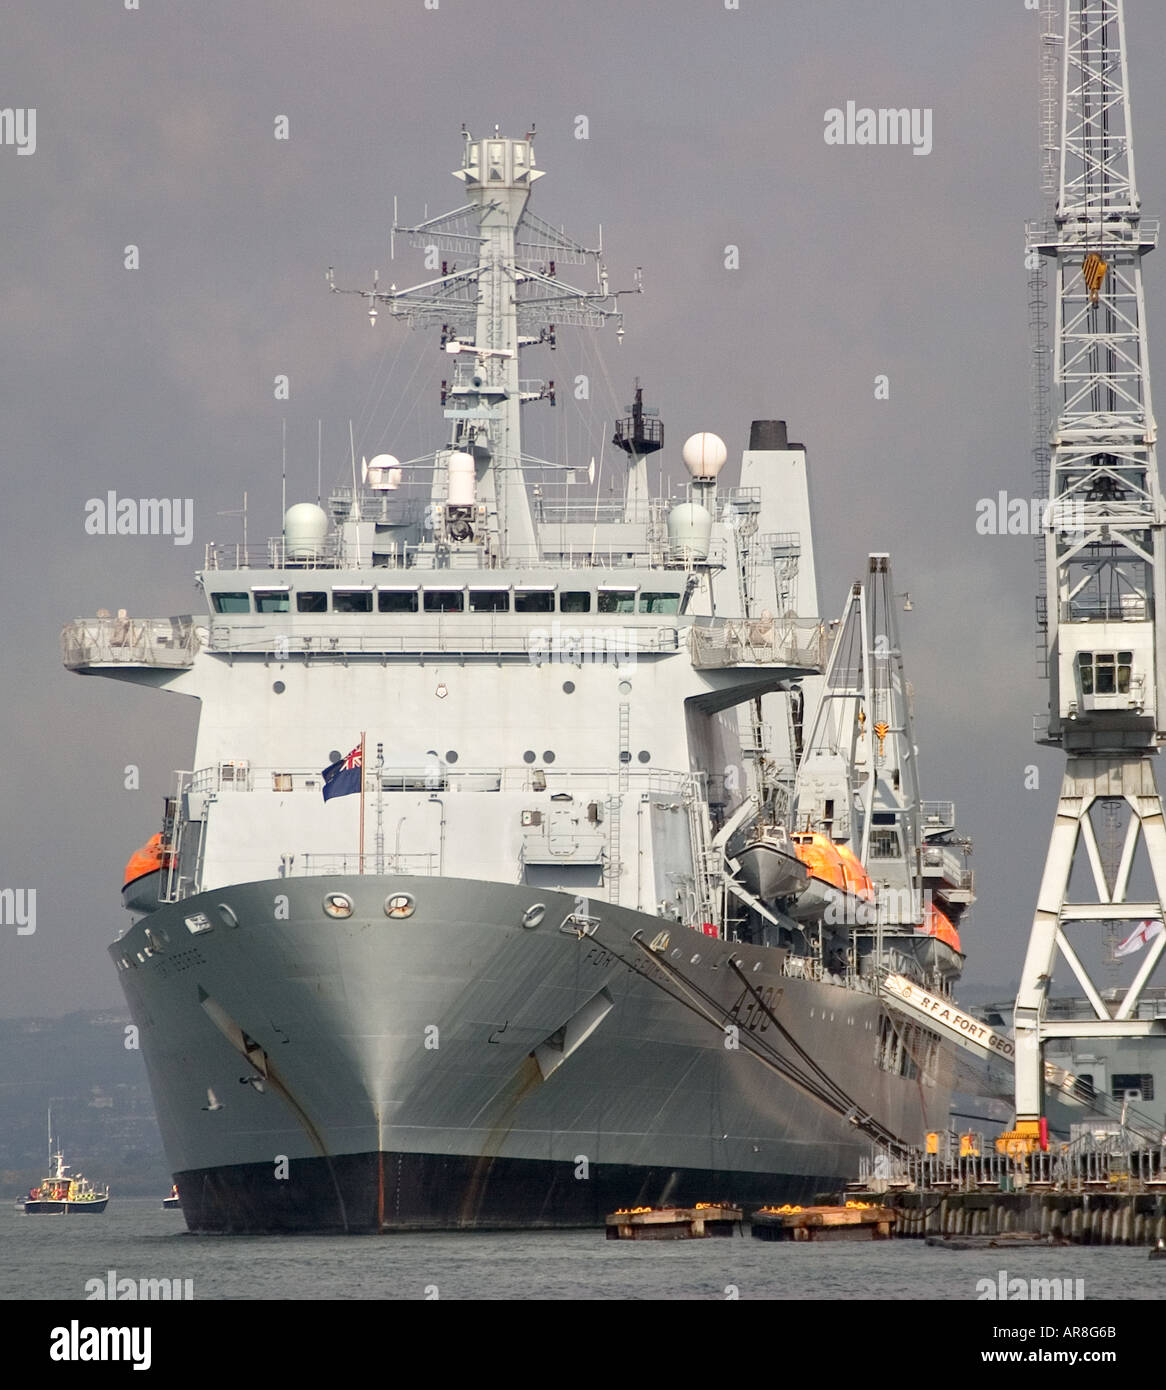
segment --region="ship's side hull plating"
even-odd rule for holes
[[[848,1117],[753,1055],[758,1049],[805,1070],[789,1041],[796,1042],[838,1089],[888,1129],[912,1141],[945,1120],[950,1085],[944,1054],[913,1078],[885,1069],[880,1004],[874,994],[791,974],[780,951],[719,941],[644,913],[592,901],[584,914],[569,895],[521,886],[438,878],[365,875],[282,879],[224,887],[160,908],[111,947],[141,1036],[162,1134],[191,1231],[351,1231],[596,1225],[614,1207],[727,1198],[749,1203],[801,1200],[852,1175],[869,1142]],[[325,915],[324,896],[341,893],[354,904],[348,919]],[[386,899],[405,895],[414,911],[405,919],[386,916]],[[738,960],[752,989],[730,968]]]

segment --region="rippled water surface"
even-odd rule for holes
[[[1085,1299],[1160,1299],[1166,1292],[1166,1262],[1149,1262],[1146,1250],[1116,1247],[950,1252],[908,1240],[857,1244],[775,1244],[742,1237],[659,1243],[608,1242],[602,1232],[403,1235],[379,1237],[195,1237],[186,1233],[180,1212],[164,1212],[154,1199],[112,1201],[104,1216],[29,1216],[10,1207],[0,1213],[0,1297],[7,1299],[85,1299],[87,1280],[116,1278],[192,1281],[194,1299],[456,1299],[551,1300],[758,1299],[978,1299],[980,1279],[998,1282],[1002,1269],[1011,1277],[1084,1280]]]

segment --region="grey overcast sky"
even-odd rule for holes
[[[357,302],[327,295],[323,271],[360,286],[374,267],[402,285],[426,278],[418,251],[387,260],[394,193],[406,221],[459,204],[460,127],[538,130],[535,211],[593,244],[600,223],[615,286],[644,266],[644,296],[629,300],[624,344],[565,331],[555,359],[529,354],[530,372],[563,379],[586,370],[602,385],[582,415],[564,390],[554,417],[534,427],[532,449],[588,458],[638,375],[666,421],[670,468],[691,431],[715,429],[739,458],[752,417],[783,417],[809,449],[822,614],[836,615],[869,550],[889,550],[914,610],[902,620],[926,797],[955,799],[963,830],[974,838],[980,900],[964,934],[968,985],[1005,983],[1018,973],[1053,814],[1062,760],[1031,745],[1031,717],[1046,701],[1035,674],[1031,540],[976,534],[978,499],[1030,493],[1029,361],[1022,222],[1040,212],[1036,137],[1038,16],[1020,0],[673,0],[428,0],[139,0],[11,0],[0,59],[0,107],[36,110],[36,152],[0,145],[3,452],[3,789],[0,888],[37,890],[36,933],[0,922],[0,1014],[58,1013],[121,1002],[106,948],[121,926],[120,881],[127,855],[155,829],[172,769],[190,766],[196,707],[180,699],[63,671],[57,641],[62,622],[106,608],[144,616],[191,612],[205,542],[237,539],[245,489],[252,540],[279,530],[280,422],[287,420],[290,498],[316,496],[316,420],[323,420],[325,488],[346,466],[348,419],[356,422],[358,450],[413,456],[439,442],[436,343],[386,320],[371,332]],[[1138,180],[1148,213],[1166,210],[1166,5],[1127,0]],[[194,539],[87,536],[84,503],[107,494],[194,499]],[[826,145],[825,112],[848,102],[932,112],[931,150]],[[1166,267],[1150,258],[1147,279],[1152,364],[1166,362]],[[289,374],[291,401],[274,400],[276,374]],[[128,764],[141,766],[141,789],[123,789]],[[890,399],[875,400],[876,375],[888,375]],[[1028,764],[1040,767],[1040,788],[1024,789]],[[123,268],[129,244],[140,248],[140,269]]]

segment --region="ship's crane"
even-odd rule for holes
[[[1166,737],[1166,645],[1166,520],[1158,479],[1142,282],[1142,258],[1157,244],[1158,222],[1142,217],[1135,179],[1122,0],[1046,0],[1043,47],[1062,46],[1058,188],[1053,217],[1028,226],[1029,258],[1043,257],[1055,275],[1053,417],[1049,438],[1049,501],[1043,524],[1050,715],[1037,741],[1065,750],[1066,766],[1015,1008],[1016,1138],[1035,1148],[1041,1128],[1044,1043],[1051,1038],[1115,1038],[1166,1033],[1166,1020],[1138,1018],[1138,1001],[1166,945],[1166,821],[1155,775],[1155,755]],[[1144,927],[1148,944],[1133,981],[1115,1010],[1108,1008],[1065,929],[1077,923],[1097,938],[1114,922]],[[1067,964],[1093,1008],[1094,1018],[1055,1021],[1047,1016],[1046,1003],[1058,956]],[[1116,863],[1101,854],[1097,832],[1116,811],[1125,822],[1124,840]],[[1129,885],[1140,840],[1154,885],[1151,901],[1131,901]],[[1091,892],[1069,891],[1073,866],[1080,857],[1089,862],[1073,885],[1087,880]]]

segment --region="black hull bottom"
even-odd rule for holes
[[[838,1175],[777,1175],[698,1169],[651,1168],[629,1165],[590,1165],[588,1176],[576,1175],[576,1165],[553,1161],[394,1153],[370,1153],[292,1161],[285,1178],[277,1178],[274,1163],[250,1164],[176,1173],[186,1222],[191,1232],[231,1234],[283,1233],[366,1234],[391,1231],[601,1228],[607,1214],[621,1207],[680,1205],[726,1200],[752,1209],[766,1204],[803,1203],[841,1183]]]
[[[71,1203],[60,1201],[43,1201],[25,1200],[24,1209],[27,1214],[99,1214],[105,1212],[107,1200],[79,1203]]]

